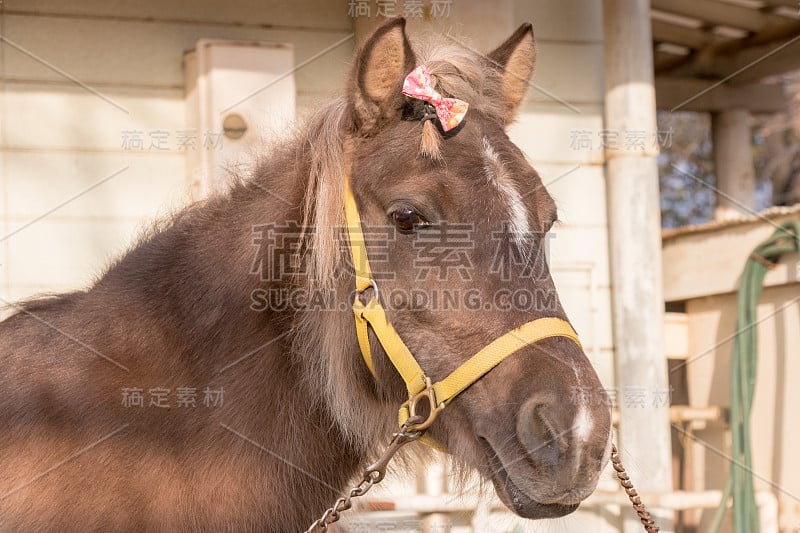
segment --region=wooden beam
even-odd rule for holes
[[[681,61],[670,63],[657,64],[659,75],[664,76],[684,78],[697,78],[715,80],[724,80],[730,85],[748,85],[767,77],[800,69],[800,22],[795,22],[792,26],[758,35],[746,40],[736,40],[716,46],[709,46]],[[767,33],[774,35],[775,39],[765,43],[759,42],[767,37]]]
[[[663,265],[665,302],[682,302],[692,299],[721,294],[735,293],[738,289],[739,278],[745,259],[755,247],[776,230],[774,226],[798,216],[797,212],[780,215],[764,215],[766,220],[756,218],[737,224],[722,225],[714,223],[695,231],[677,230],[666,230],[663,247]],[[764,281],[765,287],[795,284],[800,284],[800,254],[787,254],[780,259],[776,267],[768,271]]]
[[[753,84],[745,86],[732,86],[716,81],[691,78],[656,77],[656,101],[658,109],[663,110],[713,112],[736,108],[746,109],[752,113],[776,113],[786,110],[789,102],[781,84]]]
[[[672,405],[669,409],[670,422],[674,424],[691,422],[694,429],[704,429],[708,422],[729,424],[730,414],[729,408],[718,406],[702,406]],[[619,409],[612,409],[612,425],[618,425],[620,417]]]
[[[796,10],[800,11],[800,6],[798,6],[798,2],[795,0],[763,0],[767,6],[776,7],[786,7],[793,8]]]
[[[684,55],[678,55],[672,54],[659,50],[654,50],[654,71],[657,75],[662,72],[668,72],[676,69],[687,62],[690,59]]]
[[[659,42],[665,42],[683,45],[695,49],[700,49],[725,39],[703,29],[694,29],[658,20],[652,20],[652,32],[654,41]]]
[[[756,9],[752,9],[715,0],[652,0],[650,6],[654,9],[699,20],[711,26],[720,25],[743,29],[755,33],[759,32],[771,25],[780,25],[787,20],[782,17],[763,13]]]
[[[722,56],[717,59],[718,65],[718,74],[722,78],[733,75],[738,72],[730,81],[732,85],[738,85],[750,83],[773,75],[782,74],[793,70],[800,69],[800,33],[790,39],[766,45],[742,50],[729,56]]]

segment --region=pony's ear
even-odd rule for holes
[[[388,119],[400,114],[405,101],[402,91],[403,79],[415,66],[415,57],[405,32],[405,18],[397,17],[379,26],[367,39],[358,53],[355,65],[355,74],[352,78],[354,83],[350,92],[356,128],[367,136]]]
[[[506,111],[504,117],[505,124],[511,123],[519,106],[527,92],[529,83],[534,70],[536,55],[536,48],[532,25],[527,22],[518,28],[506,41],[487,55],[497,68],[501,69],[503,103]]]

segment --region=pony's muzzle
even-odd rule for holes
[[[608,430],[606,418],[595,406],[579,403],[559,402],[545,393],[535,395],[523,404],[517,415],[517,437],[526,454],[529,464],[544,483],[536,483],[536,500],[541,503],[569,505],[579,503],[593,492],[601,470]]]

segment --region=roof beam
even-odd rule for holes
[[[731,77],[731,84],[740,85],[745,84],[762,79],[768,76],[782,74],[792,70],[800,69],[800,33],[790,39],[779,42],[741,50],[728,56],[719,56],[715,61],[718,65],[718,72],[722,78]]]
[[[651,0],[651,7],[658,10],[699,20],[710,26],[726,26],[743,29],[755,33],[759,32],[771,25],[778,25],[786,21],[784,17],[762,13],[761,11],[715,0]]]
[[[690,78],[697,78],[728,81],[730,85],[746,85],[769,76],[782,74],[800,68],[800,21],[791,21],[778,27],[773,27],[746,39],[732,39],[709,45],[688,56],[677,57],[673,60],[656,64],[657,71],[663,76]]]
[[[798,2],[795,0],[763,0],[767,6],[776,7],[785,7],[794,8],[800,11],[800,6],[798,6]]]
[[[694,29],[658,20],[652,20],[652,31],[653,39],[658,42],[665,42],[683,45],[693,49],[699,50],[724,39],[703,29]]]
[[[694,78],[657,77],[655,81],[656,101],[658,110],[680,111],[713,112],[739,108],[746,109],[752,113],[775,113],[785,110],[789,100],[781,84],[753,84],[745,86],[735,87],[712,80],[705,81]]]
[[[654,57],[654,69],[656,74],[666,71],[670,71],[677,68],[686,63],[687,60],[685,55],[677,55],[656,49],[653,51]]]

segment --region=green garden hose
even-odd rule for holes
[[[765,241],[756,247],[747,260],[740,279],[738,295],[736,330],[731,358],[730,391],[730,417],[732,456],[729,476],[725,486],[720,504],[716,512],[710,531],[716,533],[724,517],[729,499],[731,499],[733,529],[735,533],[759,533],[759,526],[753,481],[750,439],[750,415],[756,379],[757,355],[757,307],[767,270],[773,266],[781,255],[800,251],[800,220],[786,221]]]

